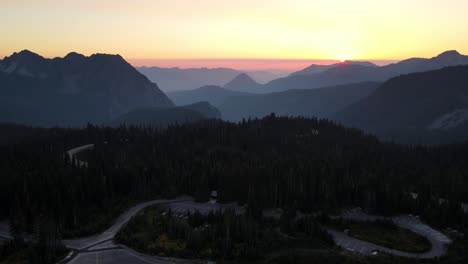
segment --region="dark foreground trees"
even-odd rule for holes
[[[204,202],[209,195],[207,191],[218,190],[220,201],[235,201],[249,205],[249,214],[255,217],[262,208],[289,208],[293,206],[304,212],[327,212],[347,206],[360,206],[375,213],[390,214],[409,212],[422,215],[425,219],[442,227],[449,226],[466,230],[467,218],[460,208],[460,202],[468,202],[468,144],[425,147],[421,146],[405,146],[379,142],[376,138],[364,134],[357,130],[342,127],[325,120],[269,116],[260,120],[251,120],[233,124],[216,120],[184,125],[177,125],[164,129],[136,127],[103,128],[91,126],[83,129],[42,129],[29,133],[19,133],[18,129],[28,130],[32,128],[15,128],[15,134],[27,135],[12,143],[0,147],[0,219],[9,219],[25,232],[34,233],[38,216],[45,215],[58,226],[59,234],[63,237],[79,236],[96,232],[107,226],[120,212],[133,203],[158,197],[171,197],[181,194],[189,194]],[[86,154],[88,166],[79,168],[64,153],[71,148],[91,143],[96,144],[95,149]],[[417,199],[410,193],[418,193]]]

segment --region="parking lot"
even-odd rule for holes
[[[192,201],[185,201],[183,202],[179,202],[168,205],[171,209],[173,213],[180,215],[186,214],[187,212],[194,213],[198,211],[202,214],[207,214],[211,211],[215,212],[220,210],[222,211],[228,209],[232,209],[238,214],[244,213],[244,208],[240,207],[235,203],[226,204],[212,203],[199,203]]]
[[[120,249],[113,249],[104,251],[81,253],[69,263],[72,264],[110,264],[114,263],[137,264],[171,264],[175,262],[162,260],[154,258],[148,258],[132,252],[126,250]]]

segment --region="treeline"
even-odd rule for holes
[[[45,136],[25,142],[0,147],[0,165],[2,172],[0,179],[0,218],[9,218],[19,229],[32,232],[37,216],[53,218],[63,236],[77,236],[95,232],[105,226],[130,203],[160,197],[171,197],[181,194],[192,194],[199,200],[207,200],[210,190],[218,190],[220,201],[237,201],[248,206],[249,210],[276,207],[286,208],[295,204],[302,212],[327,211],[348,206],[360,206],[374,213],[391,214],[408,212],[420,214],[432,221],[434,215],[441,226],[448,225],[461,229],[466,228],[467,216],[461,212],[460,203],[468,201],[468,162],[468,144],[448,145],[435,147],[409,146],[381,143],[374,137],[353,129],[343,127],[326,120],[278,117],[272,115],[263,119],[245,120],[237,124],[214,120],[174,126],[164,129],[141,127],[104,128],[89,126],[83,129],[48,129]],[[79,168],[63,153],[71,148],[90,143],[97,145],[87,154],[89,167]],[[416,200],[411,196],[411,192],[420,194]],[[440,203],[439,198],[447,199],[448,203]]]

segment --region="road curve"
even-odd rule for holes
[[[332,235],[333,239],[338,246],[346,250],[360,254],[367,255],[371,255],[375,250],[402,257],[422,259],[430,259],[442,256],[446,254],[448,245],[452,242],[447,236],[425,224],[420,221],[419,218],[409,215],[404,215],[391,218],[366,214],[359,210],[353,210],[349,211],[345,211],[341,216],[342,218],[357,221],[367,221],[384,220],[384,219],[393,221],[396,225],[414,232],[426,238],[431,242],[432,246],[430,251],[422,253],[414,253],[399,251],[361,240],[351,237],[345,233],[334,230],[328,229],[328,232]]]
[[[192,197],[184,196],[175,199],[169,200],[155,200],[142,203],[135,206],[127,210],[126,212],[119,216],[113,225],[105,231],[100,234],[88,237],[81,238],[75,239],[71,239],[63,240],[64,245],[70,248],[75,249],[81,250],[89,248],[106,241],[113,239],[119,230],[133,217],[145,208],[151,206],[161,204],[169,205],[168,204],[184,202],[192,201]]]
[[[239,214],[244,212],[244,209],[240,207],[235,203],[228,204],[206,203],[200,203],[194,202],[192,197],[188,196],[182,196],[175,199],[163,200],[155,200],[142,203],[135,206],[129,209],[118,218],[112,226],[102,233],[97,235],[78,239],[63,240],[63,244],[75,250],[59,263],[83,264],[88,263],[128,263],[132,264],[147,263],[154,263],[158,264],[165,263],[191,263],[191,260],[173,259],[169,259],[146,255],[138,253],[121,245],[114,244],[113,240],[118,231],[124,227],[126,223],[140,212],[149,206],[158,205],[163,205],[171,207],[174,213],[179,214],[198,211],[203,214],[207,214],[212,211],[224,210],[230,208],[234,209]]]
[[[70,160],[74,159],[72,158],[77,156],[75,155],[85,150],[91,149],[94,148],[95,145],[93,144],[90,144],[82,146],[67,151],[67,154]],[[88,163],[85,161],[77,160],[79,168],[80,167],[86,167]]]

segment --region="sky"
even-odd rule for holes
[[[382,63],[413,57],[432,57],[446,50],[455,49],[464,54],[468,54],[468,20],[466,16],[468,0],[284,0],[78,0],[0,0],[0,58],[25,48],[47,57],[61,57],[72,51],[88,55],[96,53],[120,54],[134,65],[193,67],[199,66],[245,68],[276,68],[299,67],[312,62],[321,63],[345,59],[356,60],[376,60]]]

